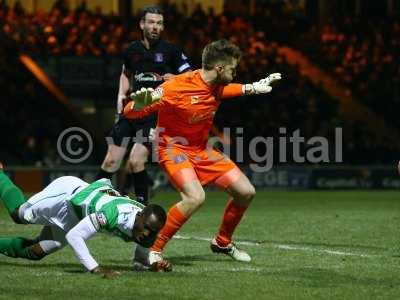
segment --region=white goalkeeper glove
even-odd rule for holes
[[[130,94],[130,98],[134,100],[134,109],[136,110],[140,110],[154,102],[155,102],[161,99],[162,93],[160,89],[159,88],[155,90],[151,88],[144,88],[144,87],[139,90]]]
[[[272,73],[267,77],[256,82],[249,84],[244,84],[243,87],[244,91],[243,91],[245,95],[258,94],[262,94],[271,92],[272,88],[270,85],[274,82],[280,80],[281,78],[281,74],[279,73]]]

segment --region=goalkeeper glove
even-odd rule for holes
[[[134,109],[136,110],[140,110],[149,105],[161,99],[162,94],[159,88],[155,90],[151,88],[141,88],[141,89],[137,91],[130,94],[130,98],[134,100]]]
[[[248,95],[255,94],[262,94],[271,92],[272,88],[270,85],[274,82],[280,80],[281,78],[281,74],[279,73],[275,73],[271,74],[267,77],[256,82],[249,84],[247,84],[243,85],[244,93],[244,94]]]

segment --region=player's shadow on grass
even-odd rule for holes
[[[117,265],[101,265],[101,267],[102,267],[116,271],[124,272],[127,271],[133,271],[132,266],[127,265],[123,266]],[[63,270],[64,272],[74,274],[80,274],[89,272],[87,271],[82,269],[82,268],[80,269],[67,269]]]
[[[69,268],[80,269],[78,268],[83,269],[82,268],[79,264],[69,263],[53,263],[33,262],[35,261],[29,262],[22,262],[22,260],[17,262],[14,262],[0,261],[0,266],[11,266],[19,268],[33,268],[38,269],[53,268],[62,269],[64,270]]]
[[[118,271],[132,271],[132,261],[127,259],[125,260],[107,260],[107,263],[102,263],[101,266],[106,268]]]
[[[208,261],[209,262],[217,262],[220,260],[221,256],[213,255],[214,254],[209,254],[207,255],[193,255],[173,256],[167,257],[167,258],[173,265],[186,266],[192,266],[194,262],[204,262]]]
[[[27,262],[19,261],[14,262],[0,261],[0,266],[10,266],[18,268],[38,269],[56,269],[63,272],[76,274],[80,274],[88,272],[79,264],[69,263],[53,263],[31,262]],[[131,271],[132,269],[131,265],[127,260],[126,264],[120,265],[122,264],[111,264],[101,265],[104,267],[120,271]]]
[[[169,256],[165,257],[172,265],[188,267],[193,266],[194,262],[217,262],[218,260],[218,256],[214,257],[211,253],[210,255],[193,255],[173,256]],[[106,261],[110,264],[109,267],[115,270],[122,271],[132,271],[132,266],[131,261],[126,261],[126,265],[124,263],[125,261],[121,260],[108,260]],[[108,267],[105,265],[101,265],[106,267]]]

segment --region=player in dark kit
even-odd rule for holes
[[[121,191],[125,193],[133,181],[134,184],[136,199],[146,205],[149,197],[149,185],[150,179],[145,168],[145,164],[151,151],[150,142],[153,130],[156,126],[156,113],[142,120],[134,121],[128,120],[122,116],[123,107],[129,96],[130,92],[138,90],[143,87],[156,87],[165,81],[170,79],[176,74],[190,70],[190,66],[185,55],[175,46],[165,41],[160,38],[164,25],[163,11],[157,6],[148,6],[141,11],[140,27],[142,31],[142,40],[131,43],[124,54],[124,62],[120,78],[117,108],[118,118],[109,135],[114,139],[109,143],[107,154],[96,178],[111,178],[115,172],[119,169],[132,137],[138,136],[144,138],[141,142],[137,140],[132,147],[127,164],[128,173],[125,184]]]

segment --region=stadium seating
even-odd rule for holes
[[[212,11],[204,12],[199,6],[188,18],[179,12],[174,5],[164,7],[167,13],[165,38],[181,46],[195,68],[200,66],[201,46],[218,38],[228,38],[240,46],[244,53],[238,72],[238,81],[247,82],[260,79],[268,73],[281,72],[285,79],[272,95],[264,99],[238,99],[239,103],[226,102],[216,116],[216,124],[220,127],[245,127],[245,141],[259,135],[279,138],[279,127],[286,127],[289,134],[298,128],[306,138],[314,136],[332,137],[335,127],[342,127],[344,134],[344,158],[346,163],[380,163],[391,162],[396,148],[392,145],[379,145],[362,125],[339,117],[337,104],[321,87],[314,85],[303,75],[301,70],[288,64],[283,56],[278,54],[278,49],[282,43],[290,43],[305,52],[316,62],[329,69],[354,91],[364,102],[398,127],[400,124],[396,115],[400,102],[398,85],[394,88],[389,78],[393,77],[396,82],[400,80],[399,66],[393,55],[399,46],[400,24],[394,21],[389,24],[382,24],[358,31],[364,24],[349,20],[340,27],[333,25],[316,29],[300,18],[291,18],[287,25],[278,22],[282,14],[265,8],[256,12],[260,16],[250,19],[248,15],[234,15],[227,12],[223,15],[215,15]],[[82,7],[72,11],[58,7],[47,13],[26,14],[22,8],[13,8],[2,6],[0,10],[0,22],[4,35],[15,42],[15,47],[34,56],[67,56],[71,55],[84,57],[119,56],[130,41],[138,38],[137,15],[126,23],[118,16],[103,15],[99,11],[91,12]],[[33,86],[30,97],[25,97],[30,81],[25,79],[26,87],[13,89],[6,81],[8,99],[20,99],[0,113],[15,111],[22,115],[8,124],[4,124],[4,128],[15,128],[17,123],[24,119],[24,107],[30,109],[38,96]],[[10,142],[6,149],[21,149],[22,153],[16,160],[28,157],[21,161],[34,163],[36,159],[30,150],[31,133],[36,127],[32,126],[29,133],[22,134],[20,140]],[[34,141],[40,136],[53,136],[47,144],[54,143],[54,136],[46,132],[34,136]],[[5,62],[8,54],[3,51],[1,59]],[[388,101],[388,105],[382,105],[377,99]],[[239,105],[251,101],[252,105]],[[46,124],[52,122],[50,117]]]

